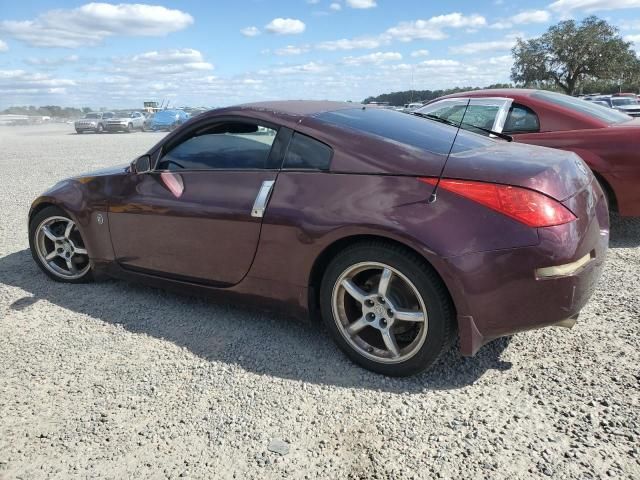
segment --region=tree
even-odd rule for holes
[[[517,83],[531,86],[546,82],[551,82],[568,94],[574,94],[582,81],[586,79],[615,81],[636,76],[640,68],[640,63],[629,42],[625,42],[619,35],[617,28],[594,16],[590,16],[584,19],[578,26],[574,20],[564,21],[550,28],[540,37],[528,40],[518,39],[512,51],[514,58],[514,64],[511,71],[511,79]]]

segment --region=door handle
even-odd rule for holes
[[[252,217],[256,217],[260,218],[263,217],[266,206],[275,181],[271,180],[263,181],[260,189],[254,202],[251,214]]]

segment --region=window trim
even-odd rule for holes
[[[213,118],[205,119],[192,125],[189,129],[174,138],[170,138],[159,147],[152,155],[154,158],[153,167],[150,173],[155,173],[170,172],[175,173],[198,172],[253,172],[280,171],[285,156],[283,154],[280,159],[274,158],[274,147],[281,136],[281,132],[286,128],[276,124],[251,117],[246,117],[239,115],[227,115]],[[219,123],[232,122],[234,121],[254,124],[275,130],[276,132],[274,140],[271,145],[267,159],[270,168],[210,168],[194,169],[168,170],[157,168],[163,157],[172,149],[183,143],[194,136],[193,134],[199,130],[209,128]],[[171,149],[166,148],[171,145]]]
[[[298,130],[292,130],[281,162],[281,166],[280,170],[288,172],[330,172],[332,163],[334,156],[334,150],[332,146],[327,143],[322,141],[311,135],[302,132]],[[296,134],[300,134],[328,147],[330,151],[330,155],[328,164],[326,169],[314,168],[305,168],[297,167],[293,168],[285,167],[286,159],[293,139]]]

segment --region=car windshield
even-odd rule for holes
[[[86,114],[84,118],[89,119],[95,119],[99,118],[97,113],[88,113],[90,114]]]
[[[559,106],[566,108],[609,124],[615,124],[630,121],[631,117],[623,113],[613,109],[603,107],[592,102],[585,101],[581,99],[558,93],[545,91],[537,91],[531,95],[534,98],[540,99]]]
[[[114,117],[114,114],[110,112],[108,112],[103,114],[103,119],[106,119]]]
[[[624,98],[612,98],[612,102],[614,106],[635,105],[639,104],[638,103],[638,102],[631,98],[626,98],[622,97]]]

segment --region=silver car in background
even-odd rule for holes
[[[105,129],[105,125],[108,120],[114,116],[114,112],[90,112],[85,114],[85,117],[74,122],[74,126],[77,133],[80,134],[89,131],[97,133],[102,133]]]
[[[128,112],[121,114],[115,115],[111,118],[107,120],[104,126],[105,131],[109,132],[122,131],[130,133],[136,130],[144,131],[145,116],[140,112],[135,111],[133,112]]]

